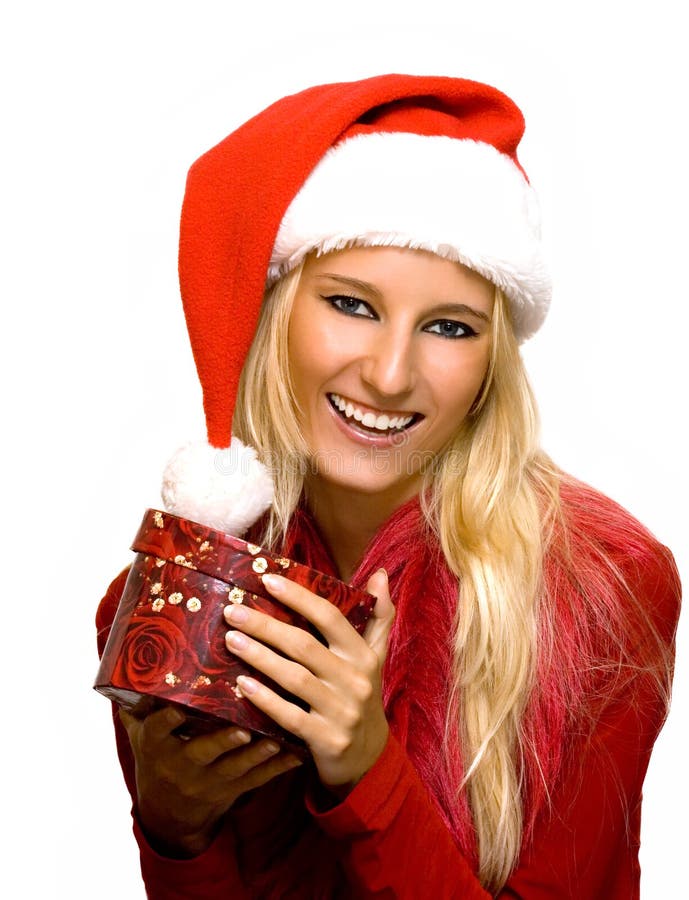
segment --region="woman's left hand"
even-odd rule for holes
[[[327,641],[327,647],[307,631],[279,621],[257,610],[233,604],[225,609],[225,619],[236,630],[228,632],[226,639],[228,650],[309,705],[307,710],[283,698],[255,679],[241,676],[238,683],[245,697],[282,727],[304,740],[310,749],[322,783],[329,787],[347,791],[372,767],[386,745],[388,730],[381,695],[381,674],[394,613],[385,570],[380,569],[368,580],[367,590],[378,598],[363,636],[359,635],[334,605],[282,576],[263,576],[265,586],[274,597],[312,623]]]

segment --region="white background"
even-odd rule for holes
[[[177,225],[186,169],[193,159],[270,101],[315,83],[353,79],[389,71],[466,76],[493,83],[511,95],[525,111],[528,132],[520,156],[542,199],[546,240],[556,284],[552,314],[525,352],[542,409],[544,444],[558,462],[627,506],[673,549],[685,581],[689,575],[686,398],[688,384],[686,109],[685,33],[676,2],[454,2],[262,2],[16,2],[0,23],[2,198],[2,355],[5,421],[3,654],[4,726],[3,820],[10,835],[0,889],[9,898],[143,898],[125,794],[114,754],[107,702],[90,689],[97,666],[93,614],[107,583],[130,559],[128,548],[145,506],[157,505],[159,476],[167,456],[184,440],[202,435],[201,406],[175,283]],[[643,898],[679,897],[685,881],[689,672],[686,621],[681,629],[673,711],[656,747],[646,785],[642,843]]]

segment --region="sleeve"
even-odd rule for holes
[[[489,900],[490,896],[481,886],[466,860],[457,847],[405,752],[396,739],[391,734],[384,751],[375,764],[342,803],[330,809],[322,810],[313,792],[307,799],[308,808],[321,828],[346,848],[346,871],[358,898],[417,898],[422,896],[468,900]]]
[[[251,896],[244,887],[237,866],[233,831],[229,822],[206,851],[197,857],[181,860],[162,857],[150,846],[139,824],[136,811],[136,788],[134,760],[126,733],[117,716],[117,708],[113,704],[113,715],[118,756],[126,784],[132,798],[133,831],[139,848],[142,875],[149,900],[219,900],[248,900]],[[113,581],[99,606],[96,618],[99,654],[102,654],[129,570],[125,570]]]
[[[640,875],[638,857],[642,786],[653,745],[666,716],[667,702],[653,677],[641,674],[631,689],[607,704],[590,735],[573,740],[559,782],[552,787],[549,808],[542,813],[512,875],[498,896],[504,900],[599,900],[631,900],[638,897]],[[345,846],[346,868],[359,898],[412,898],[423,896],[469,900],[489,898],[453,840],[402,747],[391,737],[381,758],[340,805],[324,810],[313,793],[306,802],[319,827]],[[680,585],[674,565],[668,553],[661,564],[646,569],[639,591],[663,646],[671,655],[679,609]]]

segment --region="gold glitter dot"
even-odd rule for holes
[[[244,594],[245,594],[244,590],[236,586],[229,589],[228,600],[233,603],[241,604],[243,602]]]
[[[187,609],[193,612],[198,612],[201,608],[201,603],[199,599],[194,596],[187,601],[186,605]]]
[[[165,600],[163,598],[159,598],[152,602],[152,608],[156,613],[162,610],[165,604]]]
[[[244,696],[239,685],[235,683],[235,684],[232,688],[232,690],[236,697],[239,699],[243,698]]]
[[[183,595],[179,591],[174,593],[170,594],[168,598],[168,602],[173,605],[177,605],[181,603],[183,599]]]
[[[205,675],[199,675],[190,685],[192,689],[198,688],[204,686],[210,685],[211,681],[209,677]]]
[[[150,590],[152,595],[159,595],[162,590],[162,583],[158,582],[152,585]]]
[[[262,574],[268,569],[268,564],[265,558],[261,557],[257,557],[252,564],[252,570],[258,574]]]
[[[247,548],[249,552],[251,555],[255,555],[259,553],[261,551],[261,547],[257,545],[251,543],[247,543]]]
[[[162,514],[158,511],[156,511],[153,516],[154,524],[159,528],[164,528],[164,522]]]
[[[165,676],[165,681],[167,685],[174,686],[180,682],[180,678],[172,672],[168,672]]]
[[[204,541],[199,547],[199,551],[203,553],[207,552],[211,549],[211,545],[209,541]]]
[[[161,568],[166,565],[166,561],[164,559],[158,558],[156,560],[156,567]]]
[[[285,569],[290,567],[291,563],[289,559],[283,558],[277,558],[276,561],[281,567]]]

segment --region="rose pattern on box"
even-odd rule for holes
[[[298,752],[304,752],[301,743],[243,698],[236,680],[238,675],[252,675],[287,698],[291,697],[268,678],[234,657],[225,647],[226,624],[222,613],[229,602],[242,603],[317,634],[310,623],[271,597],[262,585],[261,574],[275,571],[334,603],[361,634],[368,620],[375,600],[369,593],[352,588],[335,578],[289,560],[269,554],[257,546],[199,524],[156,510],[147,510],[131,549],[137,552],[108,638],[94,688],[119,704],[142,715],[163,704],[176,704],[189,716],[182,730],[188,735],[234,724],[274,738]]]

